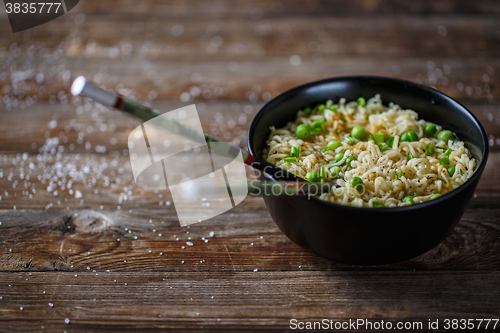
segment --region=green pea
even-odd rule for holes
[[[415,204],[414,197],[415,196],[407,195],[409,196],[405,196],[402,200],[402,202],[410,202],[411,204]]]
[[[323,166],[320,170],[319,176],[321,177],[319,178],[325,179],[326,177],[326,170]]]
[[[297,160],[297,158],[295,157],[285,157],[284,160],[285,163],[296,162]]]
[[[334,159],[334,163],[336,163],[340,161],[344,158],[344,154],[343,153],[339,153],[335,155]]]
[[[310,182],[319,182],[320,180],[320,178],[317,172],[315,171],[309,171],[311,172],[307,172],[306,176],[306,180]]]
[[[418,136],[415,132],[411,131],[407,131],[409,132],[405,132],[401,137],[401,142],[411,142],[418,141]]]
[[[360,96],[357,100],[357,104],[360,106],[364,106],[366,105],[366,101],[365,98],[361,97]]]
[[[445,142],[449,142],[447,141],[452,140],[456,137],[455,136],[452,132],[448,130],[444,130],[444,131],[439,132],[438,137],[437,135],[438,140]]]
[[[341,168],[338,166],[332,166],[334,167],[330,168],[330,172],[334,178],[339,178],[340,176]]]
[[[311,134],[310,127],[304,124],[299,124],[301,125],[298,125],[295,132],[298,138],[304,140],[309,138]]]
[[[363,182],[361,178],[359,177],[352,177],[349,181],[350,185],[354,188],[359,192],[361,192],[363,188]]]
[[[384,142],[384,133],[375,133],[374,136],[374,140],[376,143],[380,143]]]
[[[310,107],[306,107],[303,111],[304,116],[305,115],[309,115],[311,113],[311,109]]]
[[[326,106],[323,104],[319,104],[317,108],[319,112],[323,112],[325,110]]]
[[[442,195],[440,194],[436,194],[432,195],[429,199],[429,200],[433,200],[440,197]]]
[[[434,124],[430,123],[427,123],[424,128],[424,133],[427,137],[431,137],[437,132],[437,128]]]
[[[366,131],[365,130],[362,126],[356,126],[352,129],[351,134],[352,137],[361,141],[365,139],[366,135]]]
[[[333,104],[330,108],[331,111],[336,112],[337,112],[337,107],[334,105]]]
[[[299,157],[300,153],[300,146],[293,146],[292,145],[291,150],[290,156],[293,157]]]
[[[429,143],[426,147],[425,149],[427,156],[432,156],[435,152],[434,148],[432,144],[433,143]]]
[[[328,148],[328,150],[334,150],[342,146],[342,143],[336,140],[333,140],[328,143],[326,148]]]
[[[451,167],[447,169],[448,173],[450,177],[453,177],[455,173],[455,169],[456,171],[455,167]]]
[[[373,207],[376,208],[384,208],[385,206],[385,205],[377,201],[373,201],[372,204]]]
[[[354,156],[350,156],[346,159],[345,163],[350,167],[351,167],[351,162],[355,160],[356,160],[358,159]]]
[[[443,165],[448,165],[450,162],[448,157],[443,158],[439,159],[440,164]]]

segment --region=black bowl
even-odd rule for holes
[[[441,242],[459,222],[473,194],[486,163],[488,154],[488,142],[484,129],[474,115],[463,106],[449,97],[431,88],[406,81],[384,77],[354,76],[327,79],[306,84],[282,93],[264,106],[257,114],[250,125],[248,144],[251,153],[260,157],[270,132],[269,126],[282,127],[295,119],[297,110],[322,103],[331,98],[335,103],[342,97],[349,101],[362,97],[369,98],[378,93],[386,106],[390,101],[417,112],[420,118],[440,125],[456,133],[480,164],[471,178],[458,188],[432,201],[399,208],[362,208],[340,205],[301,195],[295,196],[279,196],[265,195],[264,200],[276,224],[293,242],[324,257],[345,263],[360,264],[384,264],[406,260],[427,252]],[[257,172],[260,179],[301,180],[266,162],[267,175]]]

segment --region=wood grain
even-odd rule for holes
[[[260,198],[248,198],[243,205],[200,224],[194,225],[187,229],[179,227],[174,208],[134,209],[130,212],[104,211],[99,212],[80,210],[76,212],[54,209],[45,211],[27,210],[1,212],[2,234],[0,271],[50,271],[55,270],[70,271],[103,270],[120,271],[226,271],[230,272],[251,271],[256,268],[260,271],[272,271],[277,267],[284,271],[323,270],[439,270],[489,270],[497,268],[500,263],[496,255],[500,250],[500,226],[496,218],[499,208],[481,209],[470,207],[453,233],[436,248],[421,256],[403,263],[380,266],[351,266],[326,260],[300,248],[289,241],[274,224]],[[90,214],[91,221],[86,226],[81,222]],[[236,218],[245,220],[237,223]]]
[[[25,32],[12,34],[4,11],[0,11],[0,332],[27,331],[238,331],[290,331],[290,319],[343,321],[360,318],[390,321],[419,321],[428,332],[428,320],[455,318],[500,318],[500,204],[500,26],[498,1],[444,0],[440,1],[364,0],[348,2],[338,0],[288,1],[180,1],[85,0],[65,16]],[[169,191],[146,191],[135,186],[127,153],[127,135],[141,122],[69,94],[71,79],[82,74],[98,83],[149,104],[163,112],[196,102],[204,131],[245,146],[248,127],[255,113],[272,97],[295,86],[326,77],[360,74],[397,77],[434,87],[462,103],[479,119],[487,133],[491,152],[484,173],[460,223],[439,246],[416,258],[387,266],[354,266],[324,259],[291,243],[274,224],[261,197],[249,197],[233,210],[187,228],[180,228]]]
[[[71,273],[0,273],[0,281],[11,284],[4,297],[11,305],[2,312],[5,322],[4,330],[39,330],[42,325],[48,330],[69,329],[77,331],[104,329],[161,330],[165,329],[194,330],[224,329],[237,331],[282,329],[290,328],[290,318],[305,320],[320,320],[324,318],[341,321],[359,317],[364,318],[428,322],[428,318],[470,317],[471,313],[464,309],[475,308],[474,317],[489,318],[498,316],[498,272],[398,272],[346,272],[326,271],[322,272],[262,272],[218,273],[210,272],[197,274],[164,272],[136,274],[132,273],[81,273],[76,277]],[[430,286],[440,291],[434,294],[418,292]],[[70,325],[64,325],[64,318],[70,319]],[[15,282],[20,280],[26,280],[22,286]],[[48,276],[52,282],[47,283]]]

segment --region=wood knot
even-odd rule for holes
[[[92,233],[96,233],[104,231],[108,229],[114,223],[108,217],[101,213],[89,210],[85,210],[74,214],[70,215],[63,216],[57,223],[54,229],[59,231],[63,234],[67,233],[72,234]]]

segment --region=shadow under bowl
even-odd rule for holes
[[[345,263],[370,265],[392,263],[416,257],[430,250],[448,236],[461,219],[478,183],[488,158],[488,143],[485,131],[474,115],[463,106],[451,98],[431,88],[410,82],[391,78],[367,76],[352,76],[327,79],[306,84],[285,92],[270,101],[258,112],[250,125],[248,143],[249,151],[256,156],[261,157],[272,126],[279,128],[294,120],[299,109],[320,104],[331,98],[335,103],[343,96],[348,102],[361,97],[370,98],[379,93],[385,106],[391,101],[403,108],[415,110],[421,119],[438,124],[454,132],[478,162],[477,169],[471,178],[458,188],[434,200],[405,207],[389,208],[363,208],[341,205],[302,195],[290,196],[263,195],[266,205],[274,221],[286,236],[295,243],[324,257]],[[301,180],[266,161],[266,175],[257,171],[259,179],[290,180]]]

